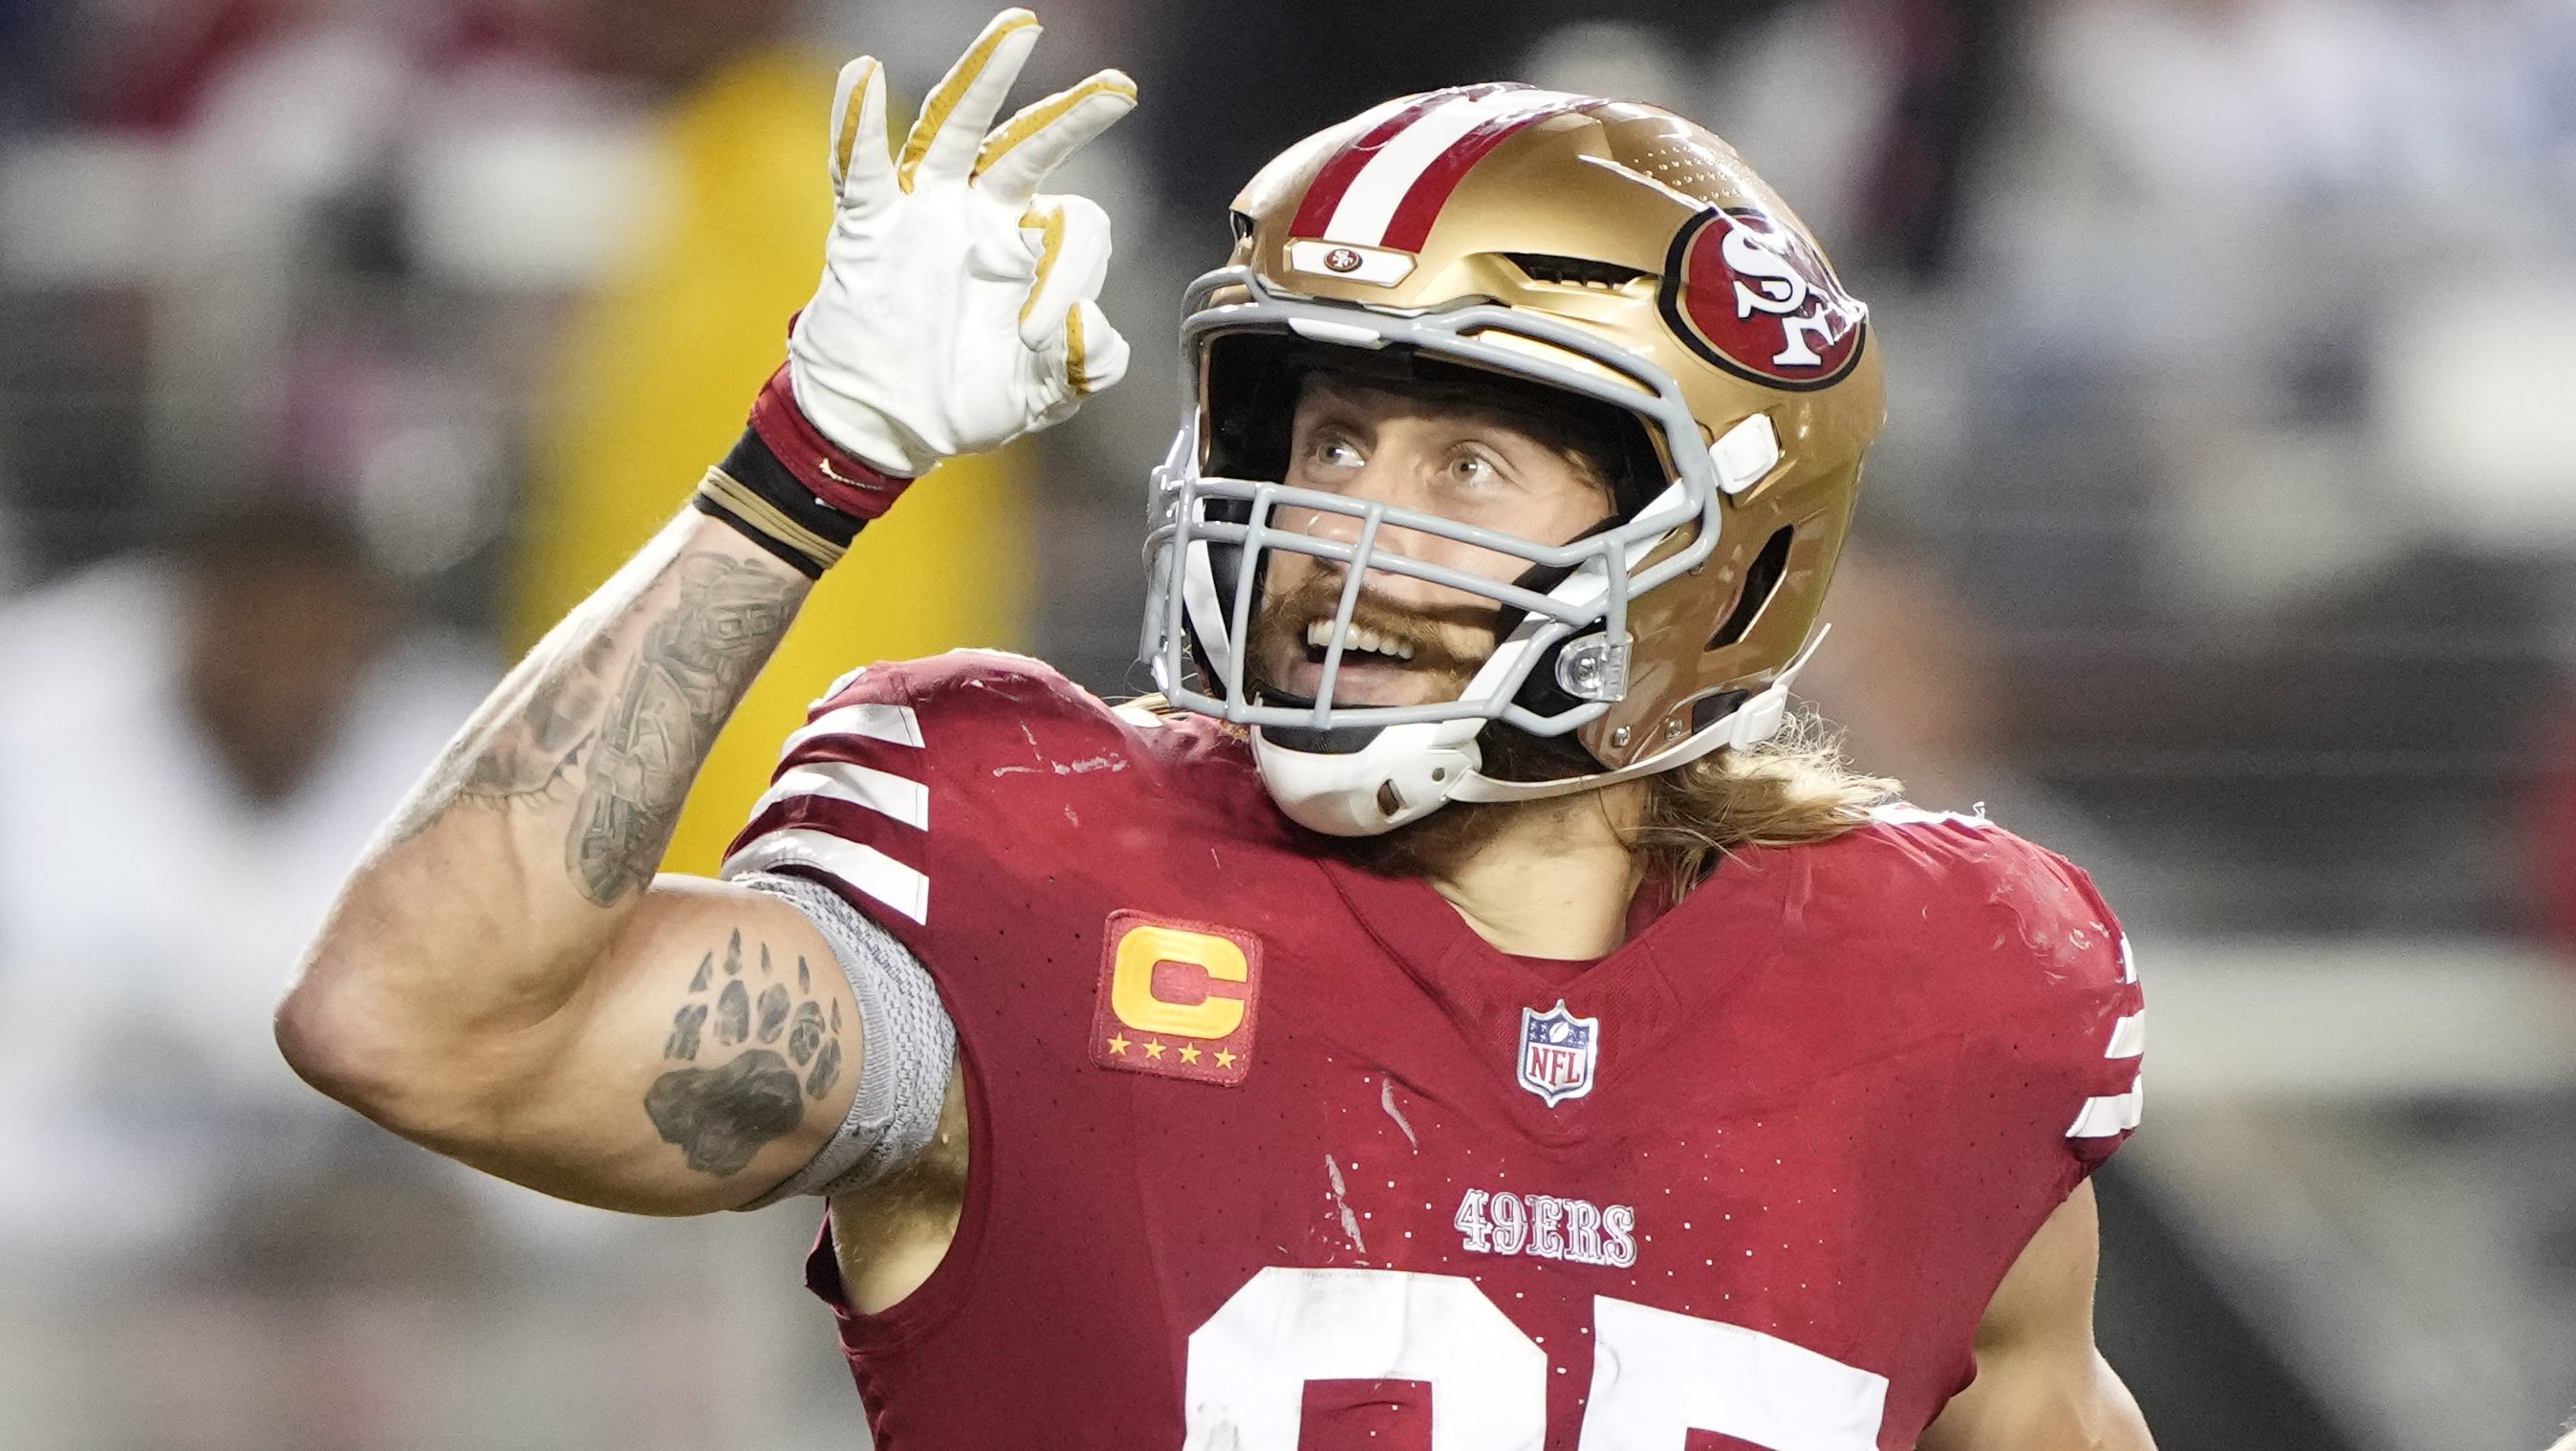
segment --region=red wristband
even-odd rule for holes
[[[818,499],[836,510],[867,521],[880,517],[912,482],[866,463],[826,438],[803,413],[794,398],[789,366],[782,364],[755,398],[748,423],[791,475]]]

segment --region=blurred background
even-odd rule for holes
[[[1144,108],[1061,180],[1108,206],[1121,242],[1107,306],[1137,346],[1132,381],[1027,448],[946,467],[829,583],[710,768],[672,865],[708,869],[801,705],[848,665],[978,643],[1035,651],[1101,691],[1132,690],[1143,478],[1174,426],[1176,296],[1226,246],[1225,200],[1277,148],[1391,93],[1496,76],[1663,102],[1719,128],[1804,212],[1880,319],[1894,407],[1812,687],[1864,766],[1905,777],[1926,806],[1973,805],[2090,866],[2139,943],[2157,1024],[2147,1127],[2104,1177],[2103,1336],[2169,1450],[2536,1451],[2576,1404],[2576,251],[2576,0],[1296,0],[1054,0],[1027,94],[1114,62],[1138,75]],[[856,1447],[865,1433],[823,1311],[797,1287],[812,1206],[670,1224],[575,1210],[451,1169],[300,1089],[271,1050],[265,1021],[285,970],[365,835],[510,657],[667,516],[732,438],[817,270],[831,67],[865,48],[917,95],[986,15],[939,0],[0,0],[0,1105],[0,1442],[39,1449]]]

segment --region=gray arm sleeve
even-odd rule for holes
[[[834,1137],[798,1173],[742,1208],[755,1210],[793,1196],[839,1194],[875,1182],[913,1160],[933,1139],[956,1057],[956,1032],[927,971],[899,941],[828,888],[802,877],[756,872],[733,879],[796,907],[828,942],[853,991],[860,1025],[861,1063],[853,1105]]]

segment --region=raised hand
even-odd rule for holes
[[[1038,193],[1057,166],[1135,106],[1135,87],[1123,73],[1109,69],[1027,107],[996,128],[991,123],[1041,30],[1031,13],[1013,8],[996,16],[925,101],[898,154],[888,150],[882,67],[866,56],[843,68],[832,114],[830,170],[838,204],[821,285],[791,334],[790,372],[798,409],[832,442],[890,475],[917,476],[945,457],[989,449],[1069,417],[1085,396],[1114,384],[1125,372],[1129,349],[1095,303],[1111,250],[1108,216],[1089,199]]]

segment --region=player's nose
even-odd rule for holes
[[[1316,559],[1316,563],[1340,578],[1354,563],[1366,573],[1365,591],[1384,604],[1406,609],[1426,608],[1453,598],[1456,590],[1390,566],[1396,560],[1419,564],[1440,564],[1438,552],[1447,541],[1382,521],[1372,535],[1362,514],[1325,510],[1313,511],[1303,520],[1291,521],[1282,510],[1281,526],[1342,545],[1352,553],[1344,560]],[[1383,502],[1400,508],[1393,500],[1368,499],[1354,490],[1343,496],[1355,503]]]

